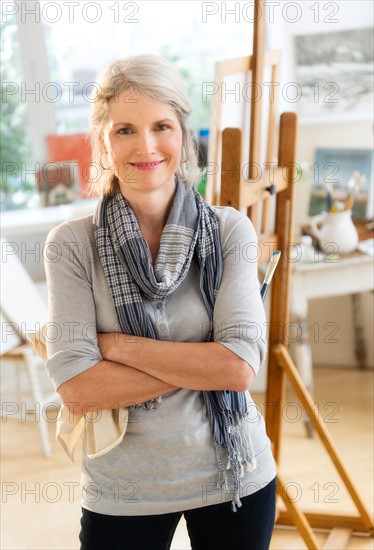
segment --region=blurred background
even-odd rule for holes
[[[211,107],[219,92],[214,92],[216,61],[252,55],[254,2],[148,1],[53,2],[34,1],[1,2],[1,162],[2,310],[2,403],[20,403],[22,392],[29,390],[37,367],[31,362],[20,378],[18,358],[6,363],[3,357],[24,342],[27,332],[35,328],[35,310],[42,323],[47,301],[43,261],[45,237],[54,226],[68,219],[91,214],[97,201],[88,192],[90,150],[86,137],[90,107],[98,74],[109,62],[122,57],[144,53],[161,55],[173,63],[184,79],[193,105],[191,129],[200,149],[201,179],[198,189],[205,193],[207,153],[212,123]],[[373,3],[365,0],[344,0],[333,2],[303,0],[298,2],[266,2],[266,49],[282,51],[279,84],[279,113],[293,111],[299,114],[298,161],[294,241],[311,251],[295,269],[295,280],[291,308],[294,321],[303,326],[303,337],[289,338],[298,347],[293,353],[303,355],[323,380],[350,385],[349,373],[363,374],[356,388],[372,386],[372,370],[374,365],[372,268],[373,236]],[[351,255],[336,255],[336,269],[319,270],[319,279],[309,279],[318,244],[317,240],[305,241],[311,217],[331,208],[341,209],[355,189],[352,214],[362,245]],[[231,81],[226,88],[226,121],[243,99]],[[50,399],[51,384],[44,371],[38,369],[38,390]],[[266,370],[264,366],[252,390],[262,393],[266,386]],[[44,455],[51,453],[48,435],[41,433]],[[18,538],[8,534],[8,548],[21,548]],[[52,538],[46,548],[62,548]],[[18,449],[18,440],[11,437],[11,449]],[[372,411],[372,402],[365,402],[366,411]],[[13,451],[5,457],[12,462]],[[29,548],[42,548],[39,542]]]

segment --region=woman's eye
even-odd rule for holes
[[[129,128],[120,128],[118,131],[119,134],[124,135],[130,135],[132,132],[133,131]]]
[[[159,124],[156,128],[158,129],[156,130],[163,131],[169,129],[169,126],[165,124]]]

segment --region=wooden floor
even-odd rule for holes
[[[79,476],[79,464],[72,465],[63,455],[54,440],[54,423],[50,422],[50,433],[53,446],[52,458],[48,460],[41,456],[37,425],[31,420],[24,422],[10,420],[1,423],[1,473],[2,493],[1,516],[1,549],[68,550],[79,548],[78,539],[80,513]],[[315,368],[315,403],[320,415],[324,418],[356,486],[369,510],[373,511],[373,372],[352,369]],[[284,435],[281,465],[283,477],[287,480],[290,493],[298,502],[302,509],[323,510],[329,513],[355,513],[354,507],[344,490],[340,479],[318,440],[306,438],[301,411],[294,395],[288,390],[284,418]],[[293,529],[275,528],[270,550],[302,550],[306,548],[300,536]],[[173,544],[173,550],[186,550],[190,547],[184,523],[180,522]],[[374,548],[372,538],[353,536],[350,541],[348,549],[370,550]],[[254,398],[259,407],[263,407],[264,395],[255,394]],[[321,546],[327,538],[327,533],[316,533]]]

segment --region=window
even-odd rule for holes
[[[26,169],[32,165],[31,143],[28,128],[26,105],[22,98],[22,82],[23,82],[18,35],[15,17],[10,17],[1,21],[1,50],[2,54],[1,73],[1,79],[2,83],[0,124],[1,132],[0,148],[1,166],[1,210],[13,209],[35,204],[35,177]]]
[[[56,91],[62,96],[55,104],[59,132],[86,131],[93,82],[98,74],[109,62],[125,56],[149,53],[161,55],[174,63],[185,81],[193,104],[192,122],[196,130],[209,127],[210,95],[202,97],[202,83],[214,81],[214,64],[216,60],[251,54],[252,46],[253,23],[237,14],[203,14],[204,2],[180,1],[176,2],[143,0],[139,2],[82,2],[74,9],[68,9],[65,1],[59,11],[50,5],[57,3],[43,0],[41,4],[44,15],[44,27],[50,66],[51,80],[57,82]]]
[[[87,131],[91,92],[98,73],[111,61],[122,57],[144,53],[158,54],[172,61],[184,78],[193,104],[192,124],[196,131],[209,127],[211,94],[204,92],[203,83],[213,83],[215,60],[251,54],[254,18],[235,2],[235,14],[218,9],[204,13],[207,5],[211,7],[214,3],[183,1],[178,2],[141,0],[137,2],[109,1],[52,2],[48,0],[33,1],[12,3],[18,15],[6,18],[6,23],[2,25],[3,81],[15,83],[14,93],[7,92],[2,94],[2,144],[7,143],[2,150],[2,208],[35,206],[37,197],[35,174],[30,170],[23,174],[20,168],[10,175],[10,162],[17,160],[19,168],[26,166],[33,167],[48,160],[46,153],[46,136],[50,134],[70,134]],[[22,102],[16,85],[23,83],[32,88],[39,84],[42,91],[39,101],[27,98],[28,103]],[[20,35],[25,76],[22,75],[20,48],[15,17]],[[29,115],[32,143],[28,137],[26,106]],[[32,66],[38,69],[40,76],[35,76]]]

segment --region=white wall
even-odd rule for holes
[[[269,7],[266,13],[266,22],[267,44],[268,50],[282,50],[281,83],[284,84],[295,81],[295,61],[294,40],[295,36],[339,31],[373,26],[373,3],[366,0],[338,0],[334,2],[304,0],[300,2],[265,2]],[[297,110],[297,104],[288,102],[283,98],[280,104],[280,112]],[[272,3],[274,6],[273,10],[274,16],[270,19],[270,7]],[[291,4],[298,4],[298,12],[292,8]],[[316,3],[319,5],[317,13]]]

